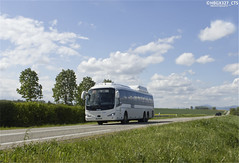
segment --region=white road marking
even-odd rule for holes
[[[56,131],[62,131],[66,130],[79,129],[92,128],[99,127],[97,126],[87,126],[85,127],[79,127],[75,128],[77,127],[73,128],[65,128],[55,129],[41,130],[41,129],[38,131],[31,131],[31,129],[28,131],[26,130],[25,132],[11,133],[4,134],[0,134],[0,138],[2,136],[8,136],[17,135],[26,134],[26,132],[33,133],[49,132]],[[36,128],[31,128],[33,129],[34,129]]]
[[[76,136],[87,134],[90,134],[100,132],[104,132],[109,131],[112,129],[107,129],[105,130],[95,131],[80,133],[73,134],[63,135],[48,137],[33,139],[26,140],[20,141],[11,142],[1,143],[1,146],[10,145],[18,144],[22,143],[33,142],[37,141],[46,140],[61,138],[65,137]]]

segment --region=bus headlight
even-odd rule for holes
[[[91,115],[87,114],[86,113],[86,117],[91,117]]]
[[[106,115],[109,116],[115,116],[115,113],[111,113],[113,114]]]

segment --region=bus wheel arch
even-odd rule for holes
[[[122,124],[126,124],[129,123],[128,116],[128,114],[126,110],[124,113],[124,117],[122,121],[121,122]]]

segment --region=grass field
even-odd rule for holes
[[[224,113],[224,110],[210,110],[194,109],[173,109],[155,108],[154,110],[155,114],[158,114],[159,113],[163,115],[169,115],[186,116],[193,116],[200,115],[198,116],[209,115],[214,115],[218,112]]]
[[[59,142],[54,141],[50,142],[27,145],[9,150],[0,151],[0,162],[239,162],[239,137],[238,133],[239,125],[239,116],[224,116],[214,118],[181,123],[176,123],[160,126],[153,126],[145,128],[104,135],[78,139]]]

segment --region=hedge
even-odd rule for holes
[[[85,122],[84,116],[85,118],[84,108],[81,106],[69,106],[61,104],[48,104],[33,102],[23,102],[19,103],[10,101],[0,101],[0,126],[5,127],[23,127],[36,126],[48,124],[72,124]]]
[[[231,108],[230,110],[230,114],[232,115],[236,115],[239,116],[239,107],[235,108]]]

